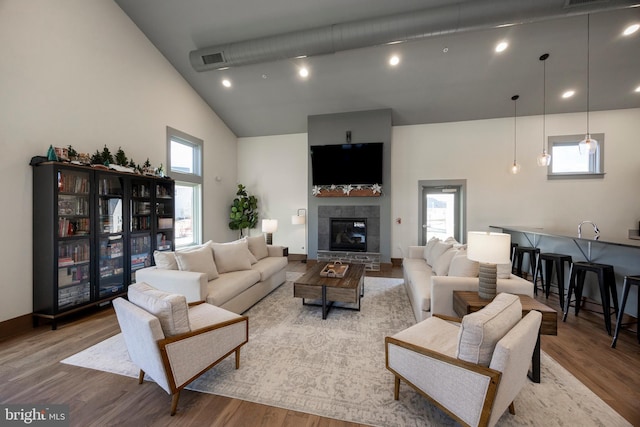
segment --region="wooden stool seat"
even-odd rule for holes
[[[572,294],[575,289],[575,315],[578,315],[585,277],[587,272],[592,272],[597,274],[602,303],[605,326],[608,334],[611,335],[611,299],[613,299],[614,310],[613,314],[617,316],[618,311],[618,304],[617,291],[613,266],[611,265],[587,262],[574,262],[571,267],[570,282],[564,307],[563,322],[566,321]]]
[[[630,287],[633,285],[638,286],[638,303],[637,307],[640,307],[640,276],[625,276],[624,280],[623,289],[623,293],[621,305],[618,314],[615,331],[611,346],[613,348],[615,348],[619,333],[620,328],[622,323],[622,319]],[[637,335],[638,341],[640,344],[640,320],[637,320]]]

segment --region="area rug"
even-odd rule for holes
[[[302,300],[293,297],[292,275],[287,276],[288,281],[248,311],[250,330],[249,342],[242,349],[240,370],[234,370],[234,357],[228,358],[189,385],[188,389],[374,426],[451,426],[457,423],[405,384],[401,385],[399,401],[393,400],[394,377],[385,367],[384,337],[395,333],[415,323],[402,279],[367,277],[361,311],[331,309],[326,320],[322,320],[320,308],[302,305]],[[505,413],[498,422],[500,426],[531,426],[535,425],[626,426],[631,425],[543,351],[541,367],[542,383],[528,382],[515,401],[516,415]],[[62,361],[67,364],[105,371],[137,378],[139,370],[129,359],[123,337],[119,334]]]

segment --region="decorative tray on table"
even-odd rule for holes
[[[343,278],[347,271],[349,266],[338,261],[338,262],[329,263],[321,270],[320,274],[322,277],[339,278]]]

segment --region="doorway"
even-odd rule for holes
[[[419,240],[421,245],[425,245],[433,236],[442,240],[452,236],[459,242],[464,243],[466,223],[465,204],[466,180],[452,180],[450,181],[420,181],[419,185],[420,189],[420,220]]]

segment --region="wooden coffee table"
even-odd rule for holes
[[[325,319],[334,302],[353,303],[357,303],[357,307],[345,307],[341,306],[338,308],[350,309],[359,311],[361,306],[360,302],[364,292],[365,264],[350,264],[345,276],[341,278],[322,277],[320,274],[326,263],[318,263],[311,268],[301,277],[294,282],[294,297],[302,298],[303,305],[313,305],[322,307],[322,318]],[[321,304],[307,303],[305,299],[321,300]]]
[[[522,306],[522,315],[525,316],[529,311],[534,310],[541,312],[542,316],[542,321],[532,359],[532,370],[529,374],[530,379],[536,383],[540,383],[540,334],[557,336],[557,311],[534,299],[525,295],[518,295]],[[478,292],[466,291],[453,291],[453,307],[456,314],[460,317],[478,311],[492,301],[479,298]]]

